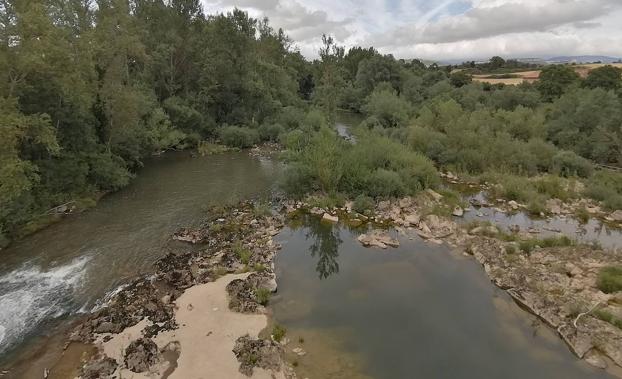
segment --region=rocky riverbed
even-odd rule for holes
[[[579,245],[560,237],[561,244],[535,240],[529,233],[518,231],[507,233],[500,231],[496,226],[486,222],[463,224],[456,222],[464,214],[450,209],[451,217],[432,214],[430,210],[445,207],[443,195],[430,190],[416,197],[376,203],[374,208],[363,214],[355,212],[350,201],[344,207],[325,209],[311,206],[304,202],[289,202],[286,206],[286,213],[308,212],[322,218],[326,222],[341,222],[357,227],[362,224],[366,231],[357,238],[363,246],[385,249],[400,244],[387,233],[388,228],[395,228],[401,235],[411,238],[419,237],[433,244],[448,244],[466,256],[471,256],[479,262],[493,283],[506,291],[523,308],[536,315],[557,332],[576,356],[599,368],[607,368],[619,377],[622,365],[622,330],[619,323],[622,318],[622,293],[604,293],[598,288],[597,279],[602,268],[620,265],[622,258],[618,252],[605,250],[595,245]]]
[[[117,292],[104,307],[90,315],[77,326],[69,338],[73,342],[87,343],[97,345],[97,353],[83,363],[79,373],[81,378],[184,378],[201,376],[234,378],[251,376],[261,378],[292,378],[296,376],[283,358],[283,346],[271,339],[260,339],[259,334],[267,325],[266,305],[270,293],[276,291],[273,259],[280,247],[271,239],[284,226],[279,216],[275,216],[264,206],[256,206],[251,203],[242,203],[235,206],[211,209],[207,220],[197,229],[184,229],[177,232],[173,238],[195,245],[192,251],[171,253],[155,263],[155,272],[151,275],[137,279]]]

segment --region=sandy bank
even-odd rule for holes
[[[176,362],[169,362],[163,354],[147,373],[135,373],[126,368],[117,368],[116,375],[127,379],[160,378],[167,377],[171,379],[205,378],[242,379],[248,377],[239,372],[240,365],[233,351],[237,339],[247,334],[255,338],[267,325],[267,316],[263,314],[242,314],[229,310],[226,286],[235,279],[245,279],[249,274],[227,275],[215,281],[189,288],[176,301],[175,318],[179,326],[176,330],[162,332],[153,339],[161,352],[171,352],[170,357],[178,356]],[[102,343],[104,354],[123,363],[125,351],[131,342],[141,337],[141,331],[150,324],[147,320],[128,328],[119,334],[112,336],[111,340]],[[252,378],[285,378],[284,373],[255,368]],[[107,335],[101,335],[102,340]]]

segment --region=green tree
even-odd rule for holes
[[[584,84],[588,88],[603,88],[603,89],[616,91],[622,88],[622,69],[609,65],[599,67],[589,72]]]
[[[544,101],[552,101],[562,95],[570,86],[579,82],[580,77],[570,66],[562,65],[549,65],[542,69],[537,83],[537,87]]]

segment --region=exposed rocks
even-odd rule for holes
[[[622,210],[616,210],[615,212],[611,213],[609,217],[614,221],[618,222],[622,222]]]
[[[387,232],[379,230],[375,230],[367,234],[360,235],[357,239],[363,246],[368,247],[375,247],[383,249],[387,249],[389,247],[399,247],[399,241],[387,234]]]
[[[272,237],[278,233],[283,224],[279,216],[256,212],[252,203],[245,202],[228,208],[217,207],[210,210],[207,219],[196,230],[182,229],[173,239],[200,244],[193,252],[171,252],[156,262],[153,275],[138,278],[112,295],[105,306],[88,316],[72,333],[70,339],[74,341],[93,342],[98,336],[116,334],[145,320],[150,320],[141,332],[143,337],[135,341],[127,349],[124,356],[125,364],[131,371],[138,372],[146,370],[158,360],[157,346],[150,339],[162,332],[178,328],[175,318],[175,301],[187,288],[213,281],[223,274],[252,269],[258,270],[244,280],[234,281],[227,290],[231,295],[232,308],[244,312],[254,313],[263,311],[258,290],[276,292],[276,283],[273,271],[273,259],[280,246],[272,241]],[[83,371],[91,377],[107,377],[113,361],[100,359],[84,366]]]
[[[324,213],[322,217],[322,221],[332,223],[337,223],[339,222],[339,218],[328,213]]]
[[[427,194],[431,196],[434,201],[440,201],[443,199],[443,195],[442,195],[431,189],[427,189],[426,192]]]
[[[253,371],[255,367],[276,371],[281,371],[283,368],[283,361],[282,359],[283,349],[279,343],[270,340],[254,339],[247,335],[238,338],[234,347],[233,352],[240,363],[240,372],[249,377],[253,375]]]
[[[98,379],[107,378],[111,377],[116,370],[118,366],[117,362],[113,359],[105,356],[97,356],[88,361],[80,370],[80,377],[83,379]]]
[[[126,349],[124,357],[124,364],[130,371],[138,373],[147,371],[152,366],[158,362],[158,348],[155,342],[148,338],[140,338],[140,339],[133,341]]]
[[[464,210],[462,207],[458,206],[457,206],[453,209],[452,214],[453,216],[458,217],[463,217],[464,215]]]

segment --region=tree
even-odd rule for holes
[[[343,74],[340,67],[340,64],[344,56],[344,48],[337,45],[332,36],[323,35],[322,40],[323,46],[319,49],[320,61],[320,85],[317,89],[317,102],[321,105],[328,116],[330,121],[334,120],[335,114],[337,108],[338,98],[340,91],[345,85]]]
[[[463,70],[462,70],[454,72],[450,76],[450,83],[455,87],[462,87],[472,82],[472,76],[467,72]]]
[[[490,59],[489,64],[490,68],[493,70],[497,69],[502,68],[505,66],[506,61],[502,58],[498,56],[494,56]]]
[[[607,64],[606,66],[600,67],[590,71],[584,83],[585,87],[594,89],[595,88],[602,88],[606,90],[612,90],[616,91],[622,88],[622,69]]]
[[[580,79],[579,75],[570,67],[565,65],[549,65],[542,69],[537,83],[537,87],[544,101],[550,102],[559,97],[572,85],[578,83]]]

